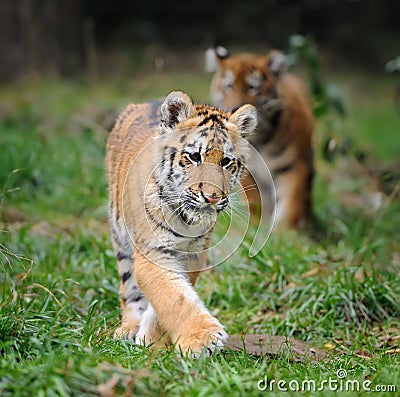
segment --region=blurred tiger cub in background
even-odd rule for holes
[[[283,53],[275,50],[263,55],[244,53],[232,55],[223,46],[206,51],[206,70],[216,72],[211,85],[211,100],[215,105],[232,108],[246,104],[256,105],[258,116],[258,128],[250,141],[258,150],[271,172],[276,189],[276,225],[280,228],[289,226],[295,228],[313,220],[312,199],[312,189],[314,172],[313,161],[313,139],[314,121],[311,102],[305,87],[299,78],[286,72],[286,59]],[[264,174],[259,176],[256,172],[266,172],[250,168],[251,174],[256,175],[258,189],[253,188],[255,180],[249,175],[244,183],[248,188],[246,192],[251,208],[255,208],[255,203],[260,203],[260,192],[263,199],[263,209],[272,210],[267,205],[271,206],[271,189]]]

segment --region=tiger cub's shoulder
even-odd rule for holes
[[[161,104],[161,100],[156,100],[138,104],[130,104],[121,112],[117,118],[109,138],[118,137],[123,138],[128,134],[140,134],[144,133],[148,134],[149,130],[153,130],[159,125],[159,115]]]

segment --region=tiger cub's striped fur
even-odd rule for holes
[[[217,215],[229,204],[229,192],[239,180],[246,160],[248,146],[242,138],[253,132],[257,122],[256,109],[250,105],[243,106],[235,111],[226,113],[214,107],[196,104],[183,92],[176,91],[169,94],[163,102],[154,102],[128,106],[118,118],[107,143],[106,163],[110,190],[110,207],[109,212],[112,240],[116,253],[120,278],[120,297],[122,309],[122,326],[117,332],[135,338],[137,342],[147,344],[160,341],[162,336],[162,343],[177,343],[183,350],[197,353],[206,348],[212,351],[217,346],[222,345],[227,336],[221,324],[207,310],[193,288],[199,272],[207,267],[207,250],[213,225]]]
[[[276,222],[280,227],[285,226],[296,227],[303,223],[312,220],[312,188],[314,172],[313,163],[313,140],[314,120],[311,105],[307,91],[301,81],[293,75],[285,72],[285,57],[280,51],[272,51],[266,55],[250,54],[244,53],[231,55],[221,46],[214,51],[217,71],[211,85],[211,98],[216,105],[231,108],[245,104],[255,105],[258,113],[258,126],[251,142],[261,154],[272,174],[277,193]],[[265,204],[270,194],[268,185],[258,184]],[[259,199],[257,190],[248,189],[248,198],[253,202]],[[251,186],[255,182],[249,174],[246,184]],[[252,172],[257,175],[258,170],[253,168]]]

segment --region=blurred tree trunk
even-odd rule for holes
[[[82,16],[82,1],[78,0],[63,1],[59,0],[3,0],[0,6],[0,78],[4,80],[11,79],[23,75],[50,74],[69,74],[81,68],[84,63],[84,44],[82,40],[83,25]]]

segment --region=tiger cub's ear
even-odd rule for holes
[[[209,73],[214,72],[215,72],[219,69],[219,65],[221,61],[229,57],[229,51],[225,48],[221,46],[216,46],[218,47],[212,47],[205,51],[205,71]]]
[[[257,112],[255,107],[251,105],[247,104],[240,107],[236,110],[232,112],[231,116],[229,117],[229,121],[236,124],[238,132],[244,138],[249,136],[253,132],[257,125]]]
[[[276,50],[271,50],[267,55],[267,64],[270,71],[277,77],[278,77],[287,70],[287,60],[285,55],[280,51]]]
[[[185,93],[181,91],[171,91],[165,99],[161,107],[161,121],[160,126],[162,131],[165,132],[175,129],[174,128],[177,124],[189,118],[193,115],[195,111],[193,102],[191,98]]]

